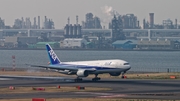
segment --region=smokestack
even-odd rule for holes
[[[76,25],[78,25],[78,16],[76,16]]]
[[[23,16],[22,18],[22,29],[26,28],[25,27],[25,24]]]
[[[69,34],[72,39],[73,36],[73,27],[71,23],[69,26]]]
[[[150,28],[153,28],[154,24],[154,13],[149,13],[149,20]]]
[[[38,16],[38,29],[40,29],[40,16]]]
[[[34,26],[33,24],[34,29],[37,29],[36,21],[36,17],[34,17]]]
[[[175,21],[175,29],[178,29],[177,20],[176,18]]]
[[[143,29],[146,29],[146,22],[144,18],[143,21]]]
[[[48,28],[47,21],[48,21],[46,16],[43,18],[45,19],[44,22],[44,29],[47,29]]]
[[[137,21],[137,27],[139,28],[140,25],[138,24],[141,22]]]
[[[68,20],[67,24],[68,23],[69,26],[70,24],[70,18],[68,16],[67,22]]]
[[[45,24],[47,21],[47,17],[45,15]]]

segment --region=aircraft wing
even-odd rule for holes
[[[95,66],[91,66],[77,65],[29,65],[29,66],[33,67],[37,67],[49,69],[63,70],[67,70],[78,71],[80,69],[82,69],[93,72],[93,71],[97,71],[96,70]],[[27,65],[29,64],[25,64]]]
[[[57,69],[57,70],[77,70],[78,69],[72,66],[57,66],[57,65],[29,65],[30,67],[40,67],[40,68],[46,68],[46,69]],[[28,65],[28,64],[27,64]]]

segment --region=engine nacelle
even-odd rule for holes
[[[81,70],[81,69],[77,71],[77,76],[80,77],[87,77],[89,75],[88,71],[84,70]]]
[[[75,72],[67,70],[59,70],[58,72],[62,74],[71,75],[75,74]]]
[[[108,73],[112,76],[118,76],[122,73],[119,72],[115,72],[117,73]]]

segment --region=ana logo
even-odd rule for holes
[[[49,53],[53,60],[55,61],[57,57],[55,53],[53,52],[55,51],[50,50]]]

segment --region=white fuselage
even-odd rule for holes
[[[87,68],[84,68],[83,69],[88,70],[93,70],[94,68],[95,72],[91,72],[94,74],[95,73],[108,73],[117,72],[121,72],[129,70],[131,67],[129,63],[123,60],[115,59],[113,60],[100,60],[88,61],[84,61],[68,62],[63,62],[62,64],[76,65],[74,66],[80,65],[87,66]],[[83,68],[79,68],[77,66],[77,70],[81,69]]]

